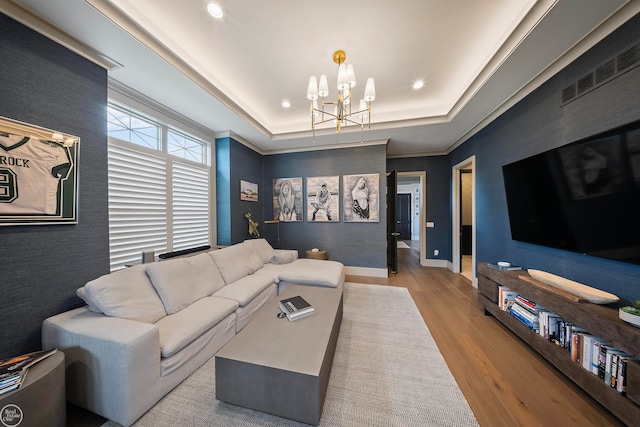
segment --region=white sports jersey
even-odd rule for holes
[[[60,180],[67,177],[72,166],[67,150],[61,145],[51,141],[40,140],[36,138],[4,133],[0,133],[0,214],[56,214],[58,203],[58,188]]]

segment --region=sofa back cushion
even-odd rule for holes
[[[269,243],[265,238],[261,238],[257,239],[249,239],[244,241],[251,245],[256,253],[261,257],[262,264],[266,264],[270,263],[272,258],[275,254],[275,250]]]
[[[252,245],[246,242],[244,242],[209,252],[209,254],[217,266],[226,284],[228,285],[244,277],[253,273],[264,266],[262,259],[254,249]]]
[[[147,264],[147,273],[154,287],[161,299],[168,314],[176,313],[203,297],[209,296],[224,286],[223,280],[214,262],[208,254],[204,253],[199,255],[185,258],[177,258],[155,263]]]
[[[148,323],[154,323],[167,315],[163,304],[146,273],[146,265],[142,264],[117,271],[100,277],[87,283],[84,288],[87,297],[91,304],[100,311],[109,316],[130,319]]]

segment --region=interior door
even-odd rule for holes
[[[411,240],[411,230],[412,226],[411,209],[411,194],[407,193],[398,194],[396,198],[396,219],[397,227],[396,231],[399,233],[398,238],[401,240]]]
[[[394,169],[387,177],[387,259],[389,272],[393,274],[397,273],[397,238],[399,233],[396,230],[397,223],[396,218],[397,177],[397,173]]]

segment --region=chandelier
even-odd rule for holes
[[[352,90],[356,85],[356,79],[352,64],[345,64],[346,56],[345,51],[339,50],[333,53],[333,60],[338,66],[338,76],[337,83],[338,97],[336,102],[326,102],[325,98],[329,95],[328,85],[326,75],[321,75],[319,83],[315,75],[310,77],[307,93],[307,97],[311,102],[310,112],[313,135],[313,142],[315,142],[315,126],[333,121],[336,126],[336,134],[340,133],[342,128],[350,124],[359,125],[362,133],[366,118],[369,130],[370,128],[371,104],[375,98],[375,87],[373,78],[367,78],[363,99],[359,101],[357,111],[352,111]],[[333,105],[333,112],[326,109]]]

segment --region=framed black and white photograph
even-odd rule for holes
[[[77,223],[78,155],[79,137],[6,118],[0,116],[0,225],[73,224]]]
[[[359,175],[347,175],[343,176],[343,196],[344,222],[379,222],[379,174],[361,174]]]
[[[274,218],[282,222],[286,222],[303,221],[302,190],[302,177],[298,178],[279,178],[273,180],[273,200]]]
[[[240,200],[245,201],[258,202],[258,184],[242,180],[240,182],[241,191],[240,192]]]
[[[306,177],[306,195],[307,201],[306,205],[307,213],[307,221],[312,222],[339,222],[340,213],[339,180],[339,176],[322,176],[318,177]]]

